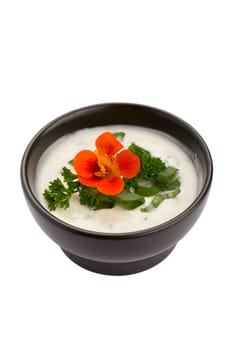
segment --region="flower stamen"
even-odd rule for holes
[[[120,176],[120,172],[119,168],[116,163],[114,157],[108,157],[110,156],[100,154],[97,150],[94,153],[96,154],[98,162],[99,170],[94,173],[95,176],[106,179],[110,179],[116,176],[118,177]]]

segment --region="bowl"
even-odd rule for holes
[[[212,181],[213,167],[211,156],[206,143],[196,130],[185,121],[169,113],[159,109],[143,105],[124,103],[109,103],[90,106],[72,111],[50,122],[35,135],[25,150],[21,164],[21,181],[24,194],[31,213],[41,228],[53,241],[59,245],[64,253],[75,263],[89,270],[100,273],[114,275],[122,275],[136,273],[152,267],[164,260],[172,251],[180,239],[182,239],[195,223],[205,207]],[[59,137],[83,128],[108,125],[123,124],[141,126],[150,128],[167,133],[176,139],[184,146],[184,150],[190,155],[200,177],[200,187],[198,195],[188,208],[180,214],[168,221],[157,226],[131,233],[111,234],[91,231],[79,228],[66,223],[54,216],[41,205],[36,196],[35,189],[35,174],[38,161],[43,152]]]

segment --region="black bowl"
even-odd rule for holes
[[[30,142],[24,154],[21,165],[21,181],[25,197],[32,214],[39,225],[50,238],[57,243],[68,257],[80,266],[96,272],[117,275],[135,273],[149,268],[157,264],[167,257],[181,238],[190,230],[200,215],[206,203],[212,181],[213,167],[210,153],[205,142],[195,129],[181,119],[162,110],[142,105],[119,103],[111,103],[91,106],[70,112],[52,121],[39,131]],[[109,234],[90,231],[72,226],[55,217],[41,205],[35,194],[34,182],[36,166],[41,155],[51,143],[60,137],[76,130],[88,127],[111,125],[112,124],[123,124],[134,125],[152,128],[169,134],[182,143],[189,156],[193,155],[193,162],[200,176],[201,182],[199,193],[191,205],[180,214],[163,224],[143,230],[124,234]]]

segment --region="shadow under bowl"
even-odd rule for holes
[[[213,167],[211,156],[205,141],[194,128],[181,119],[169,113],[155,108],[137,104],[119,103],[106,103],[82,108],[66,114],[50,122],[35,135],[27,147],[23,156],[21,164],[21,181],[24,194],[29,208],[36,221],[42,229],[53,241],[57,243],[68,257],[77,264],[89,270],[100,273],[118,275],[131,274],[145,270],[157,264],[166,258],[174,248],[177,243],[193,226],[203,210],[207,200],[212,181]],[[190,206],[180,214],[163,224],[139,231],[124,234],[95,232],[79,228],[66,223],[54,216],[41,205],[37,198],[35,190],[35,178],[37,163],[45,150],[60,137],[78,130],[89,127],[113,125],[115,124],[135,125],[154,129],[166,133],[177,140],[192,159],[194,165],[200,178],[199,192]]]

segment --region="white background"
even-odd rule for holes
[[[232,199],[232,129],[230,125],[233,109],[232,95],[233,69],[232,39],[233,27],[231,1],[145,1],[101,1],[23,1],[2,0],[0,4],[0,61],[1,175],[0,296],[0,348],[4,350],[13,349],[33,350],[42,349],[170,349],[232,349],[233,300],[232,275],[233,260]],[[19,176],[20,161],[25,147],[35,133],[44,125],[56,117],[73,109],[100,102],[133,102],[151,105],[178,115],[194,126],[205,139],[211,151],[215,167],[215,176],[209,201],[199,221],[164,262],[152,269],[135,275],[119,277],[99,275],[80,268],[67,259],[60,250],[40,229],[31,217],[23,197]]]

